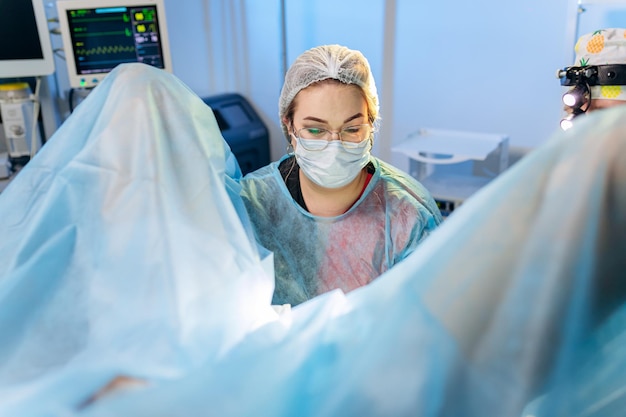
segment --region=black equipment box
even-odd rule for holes
[[[222,134],[236,158],[244,175],[270,163],[269,138],[269,131],[263,122],[247,100],[238,93],[227,93],[204,98],[203,100],[213,111]]]

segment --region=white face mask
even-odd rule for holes
[[[356,178],[359,173],[367,164],[370,158],[370,138],[366,139],[358,143],[354,148],[346,149],[339,140],[330,141],[324,150],[310,151],[300,144],[310,142],[313,147],[315,142],[319,143],[319,139],[303,139],[296,137],[295,157],[304,174],[312,181],[318,185],[327,188],[339,188],[348,184]]]

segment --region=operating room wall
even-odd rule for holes
[[[394,77],[394,139],[400,139],[421,127],[440,128],[509,135],[511,146],[533,148],[543,142],[558,126],[562,106],[559,100],[563,90],[555,76],[556,69],[571,64],[567,59],[574,44],[568,44],[566,34],[567,0],[544,0],[510,1],[489,0],[428,2],[404,0],[398,2],[396,48],[396,63]]]
[[[286,151],[286,143],[278,124],[277,103],[283,79],[283,63],[289,64],[303,51],[321,43],[337,43],[362,50],[369,60],[377,83],[381,100],[382,125],[374,152],[387,160],[392,144],[402,140],[413,131],[425,127],[509,135],[511,147],[527,151],[543,143],[557,128],[562,112],[561,97],[563,90],[555,76],[556,69],[572,64],[577,0],[530,0],[522,1],[476,0],[472,2],[457,0],[430,1],[422,0],[374,0],[366,3],[356,0],[285,0],[285,35],[282,39],[281,0],[184,0],[165,0],[174,73],[202,97],[232,91],[244,94],[270,130],[271,159],[278,159]],[[580,18],[581,31],[604,25],[623,26],[626,6],[622,5],[620,11],[608,15],[597,6],[592,16]],[[60,94],[64,91],[62,62],[57,68]]]
[[[439,1],[409,0],[361,2],[357,0],[319,0],[312,2],[286,0],[286,59],[289,64],[303,50],[322,43],[338,43],[362,50],[369,59],[381,96],[383,125],[376,150],[382,154],[394,143],[403,139],[411,132],[424,127],[507,134],[513,147],[531,149],[543,143],[556,129],[563,110],[560,101],[562,89],[555,76],[556,69],[570,64],[573,45],[567,31],[574,17],[572,0],[530,0],[524,1],[476,0],[472,2],[457,0]],[[244,0],[234,3],[239,10],[241,28],[235,41],[233,32],[222,28],[233,19],[213,10],[219,1],[187,0],[185,8],[177,7],[175,0],[166,0],[175,72],[199,94],[211,94],[230,89],[239,89],[253,104],[270,129],[272,160],[279,157],[285,152],[285,143],[278,125],[277,102],[282,82],[280,0]],[[207,62],[207,52],[212,48],[229,48],[234,44],[247,53],[238,82],[227,73]],[[391,24],[388,13],[393,13]]]

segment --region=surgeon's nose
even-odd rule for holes
[[[329,133],[331,136],[330,140],[334,140],[338,140],[341,141],[341,133],[340,131],[336,132],[334,131],[329,131]],[[336,135],[336,139],[335,139],[335,135]]]

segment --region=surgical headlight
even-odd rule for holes
[[[588,101],[590,97],[590,93],[589,86],[581,83],[575,86],[563,95],[562,100],[565,105],[574,109],[580,109]]]
[[[561,85],[573,87],[562,96],[563,103],[571,110],[569,115],[561,121],[561,127],[565,130],[571,126],[574,118],[587,110],[591,97],[590,86],[617,85],[626,85],[626,65],[618,64],[613,65],[573,66],[558,70],[556,76],[560,79]]]
[[[561,129],[563,130],[567,130],[572,127],[573,123],[573,119],[580,114],[584,113],[584,111],[579,109],[576,109],[571,113],[561,120],[560,125]]]

